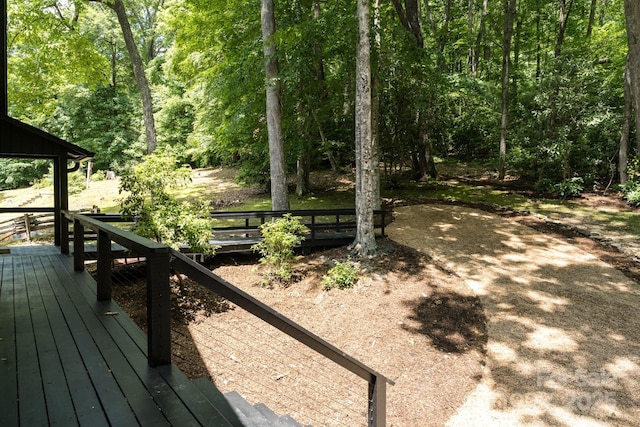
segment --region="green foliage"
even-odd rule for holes
[[[547,193],[552,193],[564,198],[578,197],[584,190],[584,180],[580,177],[574,177],[558,183],[549,178],[543,178],[537,181],[535,185],[535,189],[540,192]]]
[[[640,158],[636,156],[628,161],[627,169],[628,181],[619,187],[625,198],[632,206],[640,206]]]
[[[68,194],[73,195],[81,193],[86,187],[86,178],[84,174],[80,171],[76,171],[68,174]],[[41,189],[50,188],[53,192],[53,178],[54,174],[53,170],[53,166],[51,166],[46,174],[42,178],[38,179],[33,182],[33,187],[36,188]]]
[[[136,165],[122,176],[120,191],[128,194],[120,201],[121,211],[124,216],[135,220],[133,231],[141,235],[163,242],[177,250],[182,244],[187,244],[194,250],[213,255],[215,248],[208,243],[212,236],[212,225],[208,206],[202,202],[193,202],[177,200],[168,191],[188,184],[191,177],[191,169],[186,166],[177,167],[175,158],[172,154],[159,150],[145,158],[143,162]]]
[[[105,180],[106,176],[106,174],[104,171],[100,170],[95,170],[91,175],[91,181],[93,181],[97,182]]]
[[[128,2],[129,18],[153,88],[159,144],[173,147],[179,160],[198,166],[232,164],[241,167],[240,181],[268,185],[268,150],[265,111],[265,86],[259,2],[244,0],[149,0]],[[611,159],[615,158],[623,104],[623,72],[627,50],[624,13],[621,0],[573,3],[563,44],[556,50],[559,2],[523,1],[518,3],[518,26],[514,33],[507,140],[509,173],[537,180],[545,178],[562,185],[561,194],[572,194],[578,187],[566,178],[581,176],[588,187],[609,179]],[[503,11],[500,2],[488,2],[485,12],[481,2],[430,2],[429,11],[421,9],[421,41],[403,26],[391,1],[379,4],[379,29],[373,27],[372,54],[375,100],[379,102],[379,153],[388,171],[417,171],[427,141],[437,157],[470,160],[496,160],[500,129],[501,49]],[[96,169],[119,169],[142,154],[139,98],[117,20],[104,2],[55,2],[37,0],[26,2],[9,2],[9,113],[96,152]],[[277,31],[275,37],[282,87],[283,132],[289,173],[302,149],[310,146],[312,170],[332,166],[351,170],[354,160],[354,51],[357,34],[353,9],[342,2],[318,2],[319,14],[314,14],[314,2],[276,1]],[[586,34],[590,3],[598,6],[590,37]],[[7,175],[0,169],[0,185],[7,186]],[[478,60],[477,69],[470,68],[475,53]]]
[[[640,184],[635,181],[628,181],[622,190],[625,198],[631,206],[640,206]]]
[[[553,186],[553,192],[563,198],[567,198],[576,197],[580,195],[584,190],[584,182],[583,178],[579,177],[574,177],[563,181]]]
[[[357,276],[359,269],[358,263],[348,260],[341,262],[334,259],[334,265],[322,279],[322,283],[324,284],[325,290],[329,290],[335,287],[342,289],[346,289],[354,286],[358,279]]]
[[[555,184],[553,180],[549,178],[542,178],[536,182],[534,188],[535,186],[536,191],[545,193],[548,192],[552,192]]]
[[[144,146],[136,143],[140,134],[138,121],[132,100],[122,87],[115,86],[100,86],[92,89],[84,85],[71,85],[62,89],[60,96],[61,103],[57,109],[50,127],[52,131],[64,138],[95,153],[93,160],[95,169],[108,170],[116,170],[142,154]]]
[[[30,185],[45,176],[52,162],[44,160],[10,159],[0,158],[0,190],[5,190],[25,187]]]
[[[294,257],[293,249],[305,239],[302,234],[309,230],[300,222],[299,218],[287,214],[284,216],[264,224],[260,226],[262,240],[251,248],[262,255],[260,262],[270,267],[268,279],[275,279],[285,283],[291,281],[293,273],[291,263]]]

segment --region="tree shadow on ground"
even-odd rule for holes
[[[435,347],[444,352],[453,353],[463,353],[472,350],[476,350],[486,354],[487,335],[486,324],[487,320],[479,298],[474,296],[466,296],[444,290],[435,289],[429,296],[415,300],[405,301],[404,304],[412,309],[413,313],[408,319],[410,321],[402,325],[404,330],[429,337]]]

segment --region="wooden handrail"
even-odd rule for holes
[[[74,223],[74,269],[84,270],[84,228],[90,228],[98,234],[98,268],[97,275],[98,299],[111,299],[111,242],[114,241],[146,258],[147,264],[147,304],[148,354],[149,365],[155,366],[171,363],[170,298],[169,276],[171,268],[189,277],[197,283],[223,297],[303,344],[368,382],[368,427],[382,427],[386,425],[386,385],[395,383],[329,343],[218,276],[203,266],[167,246],[110,225],[94,217],[62,211],[63,218]]]
[[[147,266],[147,313],[148,361],[151,366],[157,366],[171,363],[171,339],[169,266],[170,254],[168,246],[145,238],[126,230],[120,229],[97,219],[83,215],[62,211],[63,218],[74,223],[74,269],[79,271],[84,270],[84,228],[90,228],[98,234],[97,267],[97,294],[98,300],[111,300],[111,264],[112,260],[111,249],[111,241],[115,242],[135,252],[140,256],[146,258]],[[68,248],[61,248],[62,253],[68,253]]]
[[[394,385],[394,382],[344,352],[271,308],[265,304],[215,274],[208,269],[187,257],[183,254],[171,249],[171,266],[177,271],[187,276],[199,284],[240,307],[320,354],[365,380],[369,383],[369,426],[374,427],[384,426],[386,422],[386,383]]]
[[[55,212],[55,209],[51,207],[16,207],[12,208],[0,207],[0,213],[30,213],[34,212],[43,213],[51,213]]]

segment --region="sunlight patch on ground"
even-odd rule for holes
[[[528,334],[528,339],[521,345],[540,351],[550,351],[573,352],[579,349],[579,344],[563,329],[539,325],[534,331]]]
[[[526,296],[531,299],[534,304],[535,304],[542,310],[549,313],[561,311],[564,311],[564,308],[571,303],[567,298],[555,296],[549,293],[534,290],[530,290],[526,292]]]

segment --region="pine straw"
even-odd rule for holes
[[[481,383],[447,424],[452,426],[525,425],[610,426],[640,426],[640,289],[637,284],[609,265],[572,245],[486,212],[452,205],[427,205],[398,208],[396,220],[389,230],[389,237],[429,255],[444,269],[455,272],[480,297],[488,319],[488,363]]]
[[[464,401],[464,397],[478,385],[482,370],[486,339],[484,314],[478,298],[456,276],[434,266],[429,259],[413,250],[388,241],[382,241],[386,254],[380,258],[363,264],[364,271],[353,289],[324,291],[321,278],[333,264],[330,260],[344,257],[348,254],[344,247],[299,258],[296,268],[302,279],[288,286],[261,287],[261,268],[254,257],[220,257],[212,269],[218,274],[394,381],[395,385],[387,387],[387,426],[441,426]],[[366,426],[367,394],[366,382],[314,353],[236,307],[216,313],[195,312],[196,321],[184,323],[184,314],[176,320],[173,333],[174,362],[192,377],[209,376],[222,391],[237,390],[253,403],[264,403],[279,414],[289,414],[299,422],[316,426]],[[118,300],[127,304],[127,312],[144,310],[143,302],[133,302],[135,291],[129,285]]]

